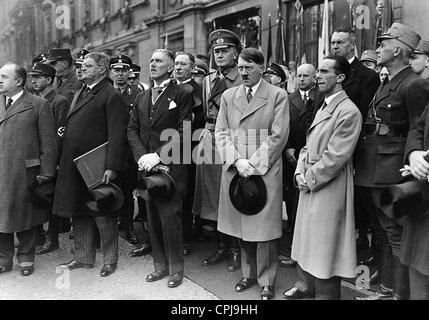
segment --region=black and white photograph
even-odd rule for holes
[[[429,300],[429,122],[429,58],[428,0],[0,0],[0,301],[26,300],[85,301],[161,301],[159,317],[171,319],[264,318],[273,307],[267,300],[277,301],[284,312],[293,301]]]

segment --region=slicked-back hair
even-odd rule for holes
[[[264,65],[264,60],[265,60],[263,55],[259,50],[255,48],[250,47],[248,48],[243,49],[239,55],[239,57],[248,62],[252,62],[257,64],[260,65]]]
[[[85,56],[85,59],[89,58],[94,60],[99,66],[104,66],[106,71],[106,75],[107,77],[110,69],[110,58],[107,54],[100,52],[91,52]]]
[[[183,55],[188,56],[188,57],[190,61],[192,66],[195,65],[195,59],[194,55],[190,54],[192,53],[182,52],[177,52],[175,56],[177,58],[179,55]]]
[[[334,33],[346,33],[350,35],[350,36],[355,38],[356,37],[356,33],[354,29],[353,29],[348,26],[341,26],[334,30]]]
[[[166,49],[156,49],[153,53],[161,52],[159,53],[161,53],[168,58],[172,60],[173,64],[174,64],[175,59],[175,55],[174,55],[173,51]]]
[[[24,67],[21,66],[13,62],[9,62],[4,65],[11,65],[15,67],[15,76],[16,80],[20,78],[22,79],[22,85],[20,86],[24,87],[27,81],[27,73]]]
[[[332,55],[328,55],[325,59],[325,60],[329,59],[330,60],[335,60],[335,63],[334,68],[337,75],[342,74],[346,75],[345,76],[345,82],[351,75],[351,66],[347,59],[341,56]]]

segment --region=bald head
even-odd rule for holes
[[[297,72],[297,76],[299,83],[299,89],[303,91],[307,91],[311,89],[315,84],[315,78],[316,70],[314,66],[310,64],[303,64],[298,67]]]
[[[11,97],[22,90],[26,82],[27,78],[27,74],[24,67],[20,66],[15,63],[9,62],[4,65],[0,70],[0,93],[8,97]]]

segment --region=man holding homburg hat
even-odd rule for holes
[[[236,63],[241,47],[239,37],[234,33],[225,29],[218,29],[209,34],[209,39],[214,55],[215,61],[217,68],[216,72],[211,73],[204,79],[203,86],[203,111],[205,119],[205,128],[200,138],[196,171],[196,178],[193,208],[193,213],[200,216],[200,218],[212,221],[217,221],[218,217],[218,210],[220,183],[222,172],[222,167],[219,163],[219,155],[216,150],[214,132],[218,114],[220,107],[221,95],[226,89],[241,85],[241,80]],[[229,259],[227,270],[234,271],[240,268],[240,251],[237,239],[228,236],[217,231],[217,248],[214,253],[202,261],[203,266],[213,265]]]
[[[282,234],[282,152],[286,144],[289,132],[289,108],[286,91],[274,86],[262,79],[264,64],[264,58],[261,52],[254,48],[246,48],[239,54],[238,68],[244,85],[228,89],[223,95],[215,133],[218,150],[223,163],[219,202],[218,225],[219,231],[239,239],[242,252],[242,278],[236,285],[235,290],[240,293],[257,283],[262,287],[261,298],[265,300],[274,298],[274,283],[277,270],[277,240]]]

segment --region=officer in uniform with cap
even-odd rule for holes
[[[36,94],[48,100],[50,106],[53,114],[56,126],[56,138],[58,149],[58,161],[61,155],[62,143],[62,139],[65,129],[67,113],[69,109],[69,103],[67,99],[59,94],[57,92],[53,87],[56,72],[55,68],[47,64],[37,63],[28,74],[32,76],[32,80],[31,82]],[[36,254],[38,255],[47,253],[59,248],[59,242],[58,240],[61,218],[53,215],[50,218],[46,241],[43,245],[36,250]]]
[[[125,239],[132,244],[138,244],[139,240],[137,236],[134,232],[133,223],[133,211],[134,205],[133,190],[135,189],[137,182],[137,166],[132,156],[130,148],[128,148],[127,155],[126,168],[124,172],[123,186],[122,190],[125,196],[124,205],[122,209],[120,228],[125,230]],[[128,82],[129,75],[132,62],[131,58],[122,54],[118,54],[118,55],[111,57],[110,64],[110,76],[113,81],[113,85],[122,95],[126,103],[128,114],[130,114],[139,91],[131,87]]]
[[[263,74],[265,80],[269,82],[271,84],[282,88],[282,84],[284,84],[287,79],[287,75],[283,69],[279,64],[275,63],[271,63]]]
[[[140,82],[140,76],[141,68],[139,65],[132,63],[134,64],[131,64],[129,79],[128,81],[129,85],[133,87],[133,88],[142,92],[150,88],[149,87],[147,84]]]
[[[49,51],[46,63],[52,65],[56,70],[56,82],[54,86],[58,92],[58,93],[67,98],[70,103],[71,103],[74,93],[81,88],[81,82],[78,80],[74,70],[73,69],[73,60],[69,49],[60,49],[56,48]]]
[[[196,82],[202,86],[205,76],[209,73],[209,69],[207,63],[203,60],[199,58],[195,58],[195,66],[193,70],[192,71],[192,76],[195,81]]]
[[[384,255],[379,263],[380,283],[388,283],[390,276],[392,280],[393,294],[395,299],[409,299],[409,289],[408,268],[400,263],[399,256],[403,221],[390,219],[380,210],[380,194],[383,188],[390,185],[399,183],[401,179],[400,170],[403,164],[405,144],[410,125],[417,121],[428,101],[421,80],[411,69],[409,62],[412,53],[418,46],[421,37],[408,26],[395,22],[388,31],[379,37],[380,45],[377,49],[379,66],[385,66],[389,72],[388,80],[380,86],[370,106],[368,117],[364,126],[363,140],[355,154],[355,185],[360,186],[366,192],[365,203],[370,203],[372,198],[379,223],[387,235],[387,239],[381,234],[375,233],[377,246],[388,246]],[[381,290],[381,292],[363,299],[377,299],[389,297],[389,290]]]
[[[362,54],[360,61],[364,66],[378,73],[381,68],[377,66],[377,62],[378,56],[377,52],[374,50],[365,50]]]
[[[43,52],[41,53],[34,58],[33,57],[32,63],[33,61],[33,68],[36,64],[41,63],[46,63],[47,59],[47,56],[45,52]]]
[[[210,33],[209,38],[214,55],[215,61],[218,69],[214,72],[210,73],[204,80],[203,85],[203,110],[206,122],[205,129],[201,135],[198,152],[199,159],[197,159],[195,192],[194,196],[193,213],[200,216],[200,218],[213,221],[217,221],[218,217],[218,208],[222,167],[218,153],[216,149],[214,132],[217,118],[220,107],[221,96],[226,89],[240,85],[242,81],[238,71],[237,62],[238,56],[241,46],[239,37],[235,33],[221,28]],[[211,265],[219,263],[229,258],[228,271],[234,271],[241,267],[238,239],[223,234],[217,231],[217,241],[218,247],[212,255],[202,261],[202,265]]]
[[[421,40],[416,50],[414,50],[410,63],[412,69],[416,74],[420,76],[424,79],[429,79],[429,41]]]
[[[88,50],[84,49],[81,49],[77,55],[77,59],[76,59],[74,64],[75,66],[77,79],[83,84],[82,77],[82,73],[81,68],[86,55],[90,53]]]

